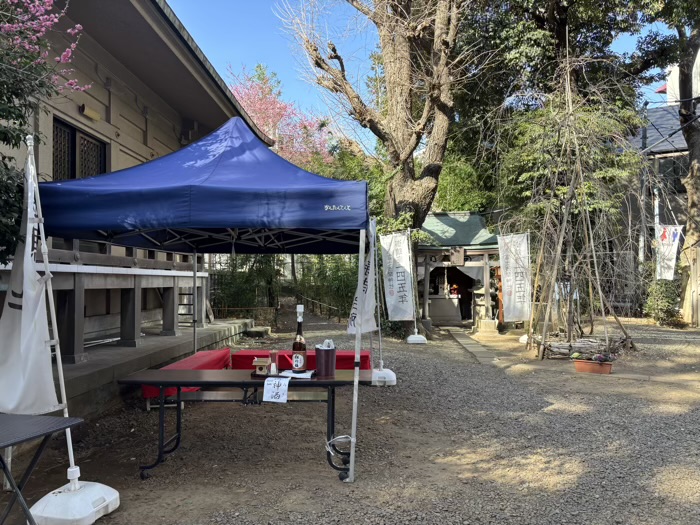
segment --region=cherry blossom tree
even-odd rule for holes
[[[80,91],[90,88],[69,77],[72,72],[67,66],[71,61],[83,27],[76,25],[63,30],[69,42],[65,47],[53,48],[48,37],[51,32],[59,32],[60,23],[68,7],[57,8],[52,0],[0,0],[0,146],[4,146],[0,152],[0,236],[0,264],[5,263],[14,252],[21,216],[22,176],[14,167],[10,151],[20,147],[25,136],[32,132],[31,120],[34,113],[38,110],[40,102],[67,91]]]
[[[297,105],[282,99],[281,83],[274,72],[269,72],[265,65],[258,64],[251,75],[245,68],[240,74],[236,74],[229,65],[229,73],[232,79],[231,91],[258,127],[275,140],[275,149],[278,154],[298,166],[309,169],[315,162],[331,162],[331,137],[326,120],[302,111]]]

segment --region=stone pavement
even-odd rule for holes
[[[496,353],[467,334],[465,330],[458,328],[442,328],[447,332],[467,351],[474,355],[480,364],[486,364],[514,372],[528,372],[543,371],[573,375],[577,373],[571,367],[553,366],[549,365],[544,361],[537,361],[530,363],[519,361],[511,354],[504,352]],[[700,388],[700,374],[670,374],[666,373],[650,374],[643,374],[613,371],[611,375],[606,377],[615,380],[625,380],[646,381],[664,383],[670,383],[689,387]]]
[[[497,366],[498,357],[495,353],[489,350],[484,346],[469,336],[463,329],[455,328],[447,328],[443,330],[448,332],[462,347],[473,355],[478,360],[480,364],[489,364]]]

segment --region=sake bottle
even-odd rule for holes
[[[305,372],[307,368],[307,358],[306,345],[303,333],[303,317],[304,305],[297,305],[297,330],[292,349],[292,356],[293,372],[299,372],[297,373]]]

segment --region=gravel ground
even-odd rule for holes
[[[157,412],[145,413],[139,400],[129,400],[121,410],[91,423],[79,444],[78,455],[85,479],[106,482],[121,491],[122,508],[99,522],[107,524],[238,525],[267,524],[527,524],[648,525],[695,524],[700,523],[700,425],[700,388],[632,381],[611,381],[612,376],[518,373],[480,364],[445,333],[425,347],[386,340],[385,363],[399,374],[396,388],[361,388],[356,483],[342,484],[324,461],[325,405],[308,404],[250,407],[215,403],[188,405],[185,411],[183,447],[146,481],[139,481],[136,464],[153,458]],[[350,339],[335,325],[307,314],[305,335],[310,346],[331,335],[340,347],[350,347]],[[32,479],[32,499],[62,482],[63,464]],[[349,433],[352,391],[346,389],[338,393],[338,434]],[[245,340],[240,347],[289,347],[292,338],[288,333],[260,343]],[[60,464],[61,451],[51,450],[42,465]]]
[[[615,363],[614,368],[617,373],[629,373],[656,376],[662,375],[680,381],[700,381],[700,332],[696,329],[675,329],[658,326],[645,319],[621,319],[638,350],[623,353]],[[553,359],[541,362],[536,359],[534,351],[526,351],[526,345],[517,340],[526,332],[522,330],[512,330],[505,334],[480,333],[472,337],[497,353],[500,359],[507,360],[513,363],[533,363],[554,369],[568,366],[566,360]],[[609,334],[612,339],[623,336],[612,317],[608,323]],[[604,341],[603,322],[598,318],[594,335]]]

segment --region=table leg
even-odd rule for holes
[[[160,386],[159,399],[159,425],[158,448],[158,454],[155,462],[149,465],[140,466],[140,475],[143,480],[147,479],[148,475],[146,471],[154,468],[165,461],[167,455],[172,453],[179,448],[181,442],[182,426],[182,412],[181,387],[177,387],[176,420],[176,434],[165,440],[165,387]],[[172,442],[176,443],[170,448],[166,449]]]
[[[343,472],[348,472],[348,467],[336,465],[333,459],[335,454],[339,455],[344,465],[346,465],[348,461],[348,453],[339,450],[331,441],[335,436],[335,389],[332,385],[328,387],[327,404],[327,440],[330,450],[327,450],[327,461],[333,469]]]
[[[21,478],[18,485],[16,484],[13,477],[3,458],[0,455],[0,466],[14,493],[7,505],[6,510],[0,518],[0,525],[5,522],[15,502],[18,501],[28,521],[32,525],[37,525],[21,492],[26,484],[39,459],[46,447],[50,439],[52,434],[45,436]]]
[[[148,465],[140,466],[140,475],[142,479],[146,479],[149,475],[146,471],[154,468],[164,461],[164,455],[163,448],[164,450],[165,414],[165,388],[161,385],[159,395],[159,426],[158,449],[158,455],[154,463]]]
[[[176,425],[176,434],[167,441],[165,445],[169,444],[175,438],[175,442],[174,446],[169,449],[164,451],[164,454],[169,454],[173,452],[178,449],[181,441],[182,414],[181,391],[181,387],[177,386],[177,402]]]

